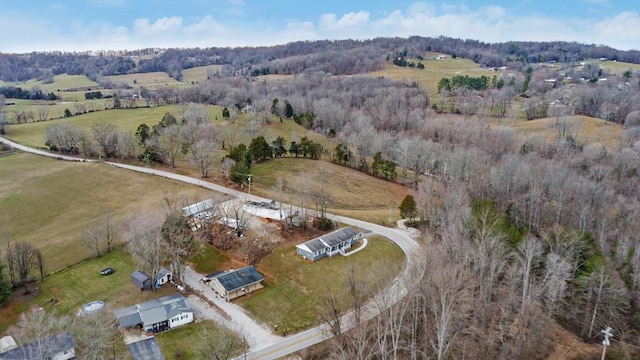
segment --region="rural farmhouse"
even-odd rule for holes
[[[125,308],[115,310],[114,313],[117,319],[120,328],[130,328],[138,326],[148,332],[152,332],[156,333],[171,329],[194,321],[194,313],[187,301],[181,294],[174,294]]]

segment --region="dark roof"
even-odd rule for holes
[[[120,328],[129,328],[137,325],[142,324],[142,320],[140,317],[138,310],[136,306],[130,306],[130,307],[119,309],[114,310],[114,314],[116,317]]]
[[[134,279],[142,283],[150,279],[150,276],[144,272],[139,270],[137,270],[132,273],[132,279]]]
[[[216,278],[224,288],[228,291],[232,291],[246,286],[253,283],[258,282],[263,280],[265,278],[255,269],[256,268],[252,265],[246,267],[232,271],[226,272],[220,275]]]
[[[52,358],[57,354],[65,351],[69,351],[74,349],[76,345],[71,335],[67,332],[62,332],[45,338],[39,342],[36,341],[0,354],[0,360],[39,360],[45,358]]]
[[[171,271],[165,268],[166,267],[161,267],[159,271],[158,270],[157,278],[161,278],[169,274],[171,274]]]
[[[144,340],[128,344],[127,343],[127,348],[131,355],[134,360],[163,360],[164,358],[160,349],[159,345],[154,337],[151,337]]]
[[[358,234],[353,228],[349,227],[345,227],[340,229],[339,229],[332,232],[319,237],[325,243],[330,246],[337,245],[351,238]]]

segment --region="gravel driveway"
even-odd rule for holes
[[[280,336],[274,335],[270,329],[262,324],[258,323],[248,315],[243,308],[231,302],[228,302],[221,298],[206,284],[201,279],[206,275],[195,272],[191,267],[185,267],[184,279],[186,284],[194,291],[204,296],[209,302],[204,301],[197,295],[193,295],[189,296],[190,304],[193,306],[197,316],[215,321],[215,322],[223,325],[242,336],[244,336],[251,350],[258,349],[275,343],[282,339]],[[213,303],[213,306],[207,302]]]

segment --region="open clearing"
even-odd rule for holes
[[[457,75],[463,76],[466,75],[474,77],[478,77],[484,75],[490,78],[500,74],[480,67],[478,64],[470,60],[459,58],[454,59],[450,58],[443,60],[428,60],[426,59],[421,61],[426,67],[421,70],[416,68],[400,67],[388,62],[385,69],[369,73],[370,75],[388,77],[397,80],[417,81],[423,85],[432,99],[437,97],[437,85],[440,80],[445,77],[450,78]],[[417,64],[417,59],[409,59]]]
[[[265,289],[239,299],[239,303],[250,312],[252,316],[272,328],[277,324],[279,333],[292,333],[318,324],[318,309],[325,308],[326,296],[331,292],[345,302],[340,305],[343,310],[349,308],[345,299],[347,274],[352,270],[361,290],[367,298],[376,293],[393,279],[402,268],[404,255],[401,249],[383,237],[372,236],[365,250],[348,257],[340,256],[322,259],[314,263],[303,259],[295,254],[295,244],[282,246],[260,261],[256,268],[265,275]]]
[[[182,70],[182,80],[186,82],[198,82],[202,80],[206,80],[209,74],[210,73],[214,74],[218,71],[221,71],[223,67],[222,65],[211,65],[207,66],[201,66]]]
[[[148,73],[138,73],[122,75],[114,75],[106,76],[105,78],[110,81],[117,84],[121,84],[123,83],[133,87],[138,87],[143,86],[152,89],[156,89],[167,86],[172,87],[181,86],[185,84],[172,78],[166,72],[150,72]]]
[[[63,162],[34,155],[18,153],[10,156],[0,157],[0,179],[0,221],[3,225],[2,235],[17,240],[29,242],[41,250],[44,256],[46,272],[51,272],[76,263],[91,255],[90,250],[82,245],[81,235],[90,221],[101,216],[106,211],[114,211],[117,223],[137,212],[151,210],[160,211],[164,194],[172,194],[188,203],[192,203],[212,195],[209,191],[162,178],[142,175],[103,164]]]
[[[399,184],[382,180],[346,167],[323,161],[305,159],[285,158],[280,158],[254,165],[251,170],[253,175],[252,191],[261,196],[296,205],[300,205],[301,200],[298,194],[323,187],[328,197],[327,206],[329,212],[334,212],[378,223],[389,223],[389,216],[394,223],[399,217],[398,207],[407,193],[407,188]],[[276,185],[278,179],[283,179],[287,187],[292,187],[296,190],[292,196],[286,188],[281,192],[277,190]],[[314,204],[308,204],[307,207],[313,208]]]

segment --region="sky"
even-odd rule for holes
[[[319,0],[313,1],[265,0],[22,0],[6,2],[0,6],[0,52],[16,53],[47,51],[128,50],[155,47],[226,47],[276,45],[301,40],[371,39],[376,37],[441,36],[479,40],[491,43],[509,41],[575,41],[588,44],[607,45],[621,50],[640,49],[640,0],[508,0],[394,1]]]

